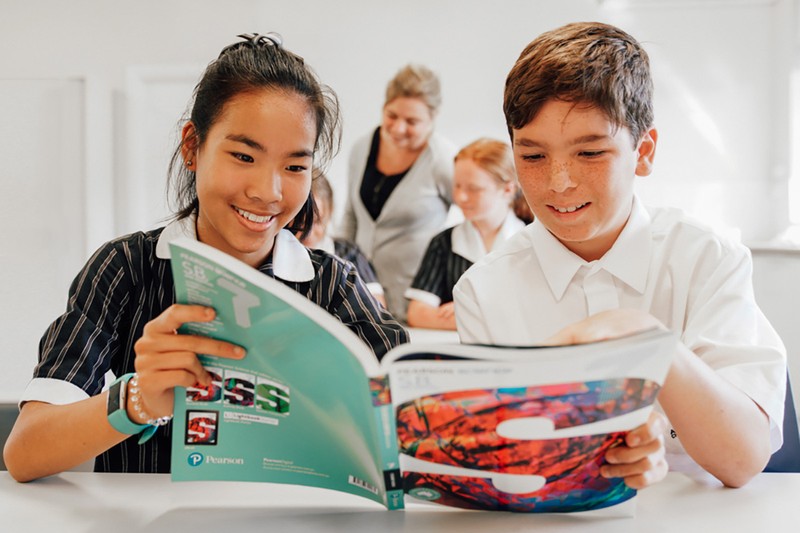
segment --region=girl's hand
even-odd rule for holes
[[[202,336],[178,334],[177,330],[186,322],[209,322],[215,318],[214,309],[202,306],[174,304],[145,325],[142,336],[136,342],[134,346],[136,357],[134,364],[139,378],[140,397],[144,410],[149,416],[156,417],[169,416],[173,411],[174,387],[179,386],[188,387],[198,384],[207,385],[211,383],[211,378],[198,359],[197,354],[205,354],[234,359],[242,359],[245,355],[244,349],[230,343]],[[132,420],[142,422],[136,415],[129,406],[129,416]]]
[[[622,477],[626,485],[634,489],[641,489],[660,481],[664,479],[668,471],[663,436],[667,426],[666,418],[660,412],[652,411],[646,423],[632,430],[626,435],[624,443],[609,450],[605,455],[606,465],[601,466],[601,475],[607,478]]]
[[[437,313],[440,318],[445,319],[449,319],[454,316],[454,302],[450,302],[443,304],[438,308]]]

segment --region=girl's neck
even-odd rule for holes
[[[471,221],[471,222],[478,232],[484,245],[484,247],[487,252],[491,250],[498,234],[501,230],[508,213],[508,209],[504,211],[496,213],[478,220]]]

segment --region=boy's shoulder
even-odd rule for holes
[[[725,228],[713,227],[709,224],[698,219],[678,208],[666,207],[648,207],[647,210],[651,220],[650,225],[653,241],[657,243],[661,242],[673,248],[677,247],[704,250],[711,248],[716,248],[722,253],[747,251],[747,249],[740,241],[738,230],[734,228]]]

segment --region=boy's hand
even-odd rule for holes
[[[607,478],[622,477],[626,485],[634,489],[641,489],[663,480],[668,471],[663,436],[667,425],[666,418],[660,412],[652,411],[646,423],[632,430],[626,435],[624,443],[609,450],[605,456],[606,464],[601,467],[601,475]]]
[[[650,314],[643,311],[632,309],[615,309],[598,313],[568,326],[546,340],[544,344],[553,345],[564,345],[588,343],[620,337],[648,329],[657,328],[665,329],[664,325]]]

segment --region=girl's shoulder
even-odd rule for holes
[[[164,261],[168,262],[168,258],[159,258],[157,254],[157,243],[164,228],[158,228],[153,230],[135,232],[115,238],[103,244],[95,251],[87,262],[85,268],[91,270],[106,270],[111,269],[127,271],[134,273],[152,269],[154,265]]]

